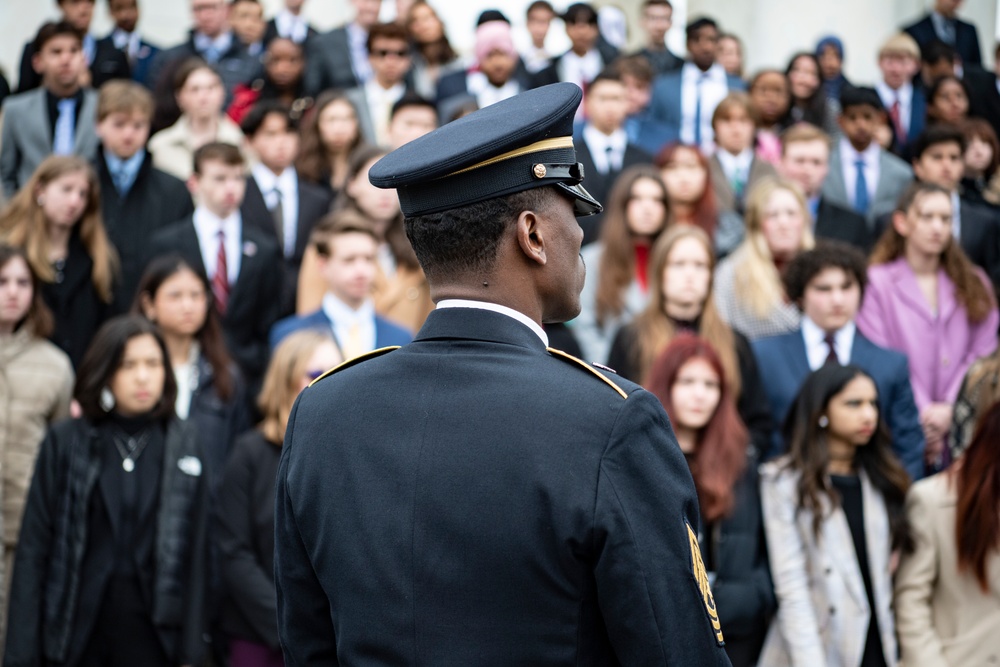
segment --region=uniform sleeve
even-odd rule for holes
[[[936,542],[931,524],[933,516],[917,492],[911,491],[907,497],[906,512],[914,541],[914,551],[902,557],[896,576],[895,589],[895,603],[896,623],[902,656],[907,667],[948,667],[940,640],[935,630],[932,617],[932,596],[939,574],[939,565]]]
[[[796,519],[795,485],[787,479],[767,474],[762,476],[761,496],[766,538],[775,592],[778,602],[777,627],[788,646],[793,666],[823,667],[826,662],[817,619],[810,596],[806,549]]]
[[[295,457],[295,442],[294,427],[298,406],[297,402],[289,419],[285,441],[277,475],[275,494],[275,577],[277,597],[278,633],[286,667],[338,666],[335,629],[331,617],[330,605],[313,567],[307,547],[300,532],[289,493],[288,474]]]
[[[691,667],[729,665],[722,643],[715,608],[701,562],[696,535],[699,513],[693,482],[661,404],[648,392],[638,390],[629,396],[619,414],[600,468],[594,519],[595,576],[600,606],[610,640],[621,666],[652,664]]]

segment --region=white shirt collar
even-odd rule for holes
[[[801,330],[806,350],[807,359],[812,370],[820,368],[825,362],[828,355],[828,350],[825,340],[827,333],[807,316],[803,314],[801,322]],[[851,321],[834,333],[834,347],[839,363],[843,365],[849,365],[856,328],[855,322]]]
[[[302,15],[297,16],[293,14],[284,7],[275,17],[275,25],[280,36],[286,36],[297,43],[303,42],[306,38],[308,34],[308,26],[305,19]]]
[[[727,84],[727,79],[725,70],[720,63],[714,63],[708,70],[703,71],[692,62],[688,61],[682,67],[682,77],[696,80],[700,78],[719,83]]]
[[[297,181],[294,167],[288,167],[279,175],[275,175],[270,169],[257,162],[252,168],[252,174],[260,190],[266,199],[273,190],[277,189],[285,196],[294,193],[294,187]]]
[[[876,83],[876,89],[885,107],[887,112],[894,101],[898,100],[901,107],[905,108],[909,106],[913,92],[913,87],[911,83],[905,82],[897,89],[893,89],[886,84],[884,80]]]
[[[841,152],[845,162],[849,162],[852,166],[859,158],[864,161],[867,167],[877,167],[881,151],[881,148],[877,142],[873,140],[869,146],[862,152],[858,152],[845,136],[840,139]]]
[[[754,156],[753,150],[749,148],[734,156],[726,150],[720,149],[716,151],[716,155],[726,175],[731,178],[736,174],[738,169],[743,176],[747,176]]]
[[[193,215],[193,221],[199,232],[203,230],[208,232],[208,235],[213,237],[221,230],[226,234],[227,240],[230,236],[238,238],[240,230],[240,215],[239,210],[235,211],[224,219],[220,218],[205,207],[198,206]]]
[[[369,298],[356,310],[352,308],[330,292],[326,292],[323,297],[322,304],[322,309],[328,318],[336,325],[344,325],[349,326],[354,323],[374,322],[375,314],[374,301]]]
[[[488,302],[462,299],[446,299],[437,303],[437,309],[450,308],[470,308],[490,311],[508,316],[527,326],[542,342],[546,348],[549,344],[549,340],[543,328],[524,314],[508,307]]]

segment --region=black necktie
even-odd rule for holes
[[[835,339],[834,334],[828,332],[824,338],[824,342],[828,348],[828,354],[824,363],[824,365],[829,364],[840,364],[839,359],[836,353],[835,346]]]

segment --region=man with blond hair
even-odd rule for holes
[[[914,39],[906,33],[899,33],[888,39],[881,47],[878,54],[878,63],[882,78],[874,85],[889,117],[893,138],[890,151],[904,159],[909,159],[909,146],[924,128],[926,112],[926,98],[923,91],[912,84],[913,79],[920,70],[921,57],[919,47]]]

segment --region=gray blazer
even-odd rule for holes
[[[882,149],[879,161],[879,180],[877,184],[874,199],[865,218],[870,231],[874,229],[876,219],[880,216],[893,211],[902,192],[913,180],[912,170],[904,161]],[[828,174],[822,188],[822,196],[832,202],[854,211],[853,195],[849,195],[844,179],[841,152],[837,147],[831,151]]]
[[[360,131],[364,141],[371,145],[377,145],[374,125],[364,88],[360,86],[344,91],[344,94],[350,102],[354,105],[357,115]]]
[[[354,73],[348,35],[346,27],[340,27],[328,32],[313,37],[306,41],[307,65],[304,77],[304,86],[307,94],[315,96],[327,89],[348,89],[359,85]]]
[[[9,97],[5,100],[2,127],[0,134],[0,177],[5,195],[10,198],[27,182],[40,163],[52,153],[53,139],[46,99],[46,89],[40,88]],[[90,161],[95,159],[99,142],[96,133],[96,121],[97,93],[89,89],[84,91],[83,102],[76,126],[74,153]]]

